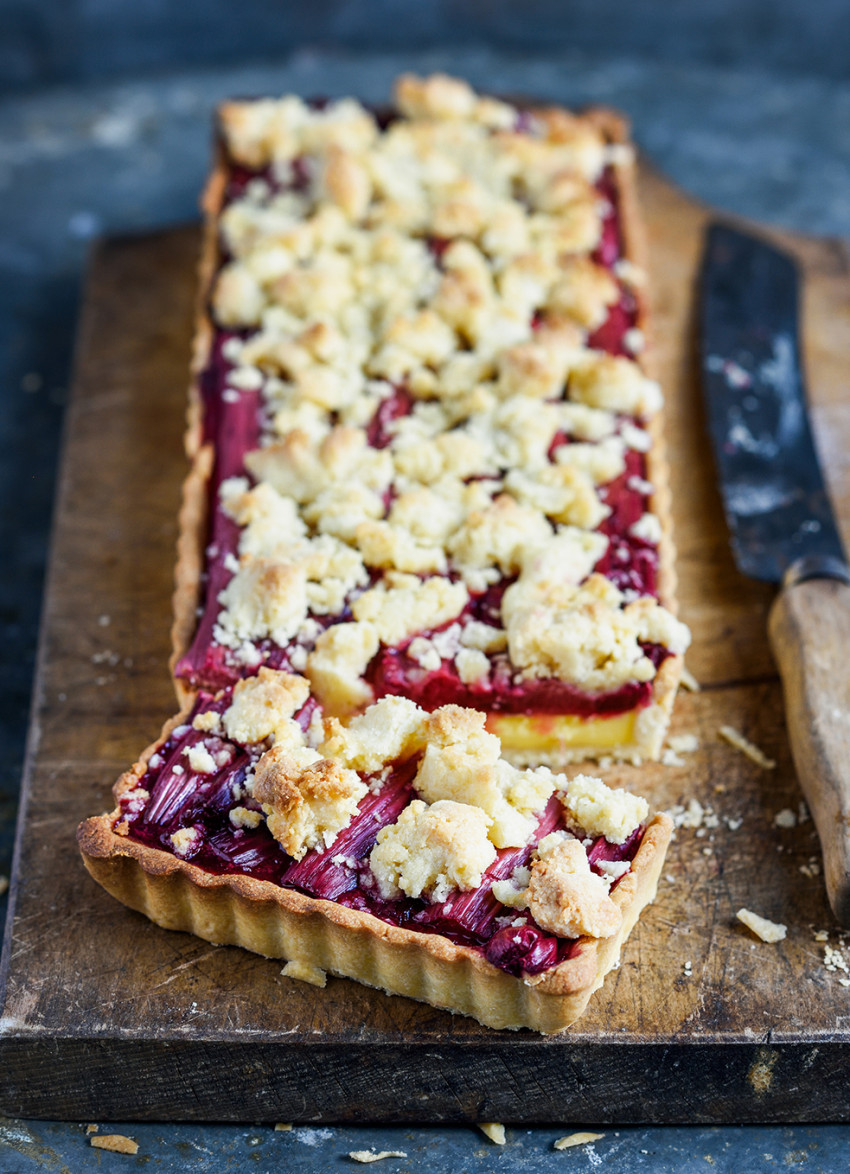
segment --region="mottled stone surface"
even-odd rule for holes
[[[636,140],[654,162],[688,191],[717,206],[802,231],[850,236],[850,82],[799,75],[660,60],[601,58],[575,51],[530,58],[519,53],[470,47],[366,56],[303,50],[276,64],[167,74],[145,79],[35,92],[0,103],[0,389],[0,608],[7,673],[0,697],[0,875],[10,868],[12,821],[20,772],[59,431],[69,375],[79,288],[89,242],[98,234],[143,231],[192,218],[209,157],[210,112],[225,95],[296,90],[310,95],[356,93],[371,101],[386,98],[391,79],[401,68],[455,70],[488,89],[529,94],[572,104],[603,102],[623,108],[633,119]],[[144,1126],[120,1129],[140,1139],[150,1169],[212,1171],[250,1169],[320,1170],[343,1164],[350,1149],[406,1149],[409,1162],[387,1162],[377,1169],[478,1171],[507,1160],[510,1169],[544,1170],[566,1161],[582,1169],[604,1163],[615,1169],[750,1171],[797,1165],[809,1170],[839,1170],[849,1132],[839,1129],[654,1130],[611,1133],[591,1151],[552,1154],[553,1130],[509,1130],[509,1148],[500,1152],[468,1130],[299,1130],[290,1135],[230,1128]],[[0,1165],[4,1171],[89,1168],[122,1169],[135,1160],[105,1153],[97,1159],[77,1126],[13,1124],[0,1128]],[[517,31],[517,13],[496,5],[504,29]],[[714,40],[713,60],[744,60],[725,49]],[[761,59],[786,64],[793,38],[785,37],[783,53]],[[138,4],[139,24],[156,12],[157,5]],[[847,53],[836,16],[833,50]],[[790,5],[774,4],[777,21],[789,19]],[[0,66],[16,50],[9,40],[0,49]],[[0,2],[0,22],[17,6]],[[336,5],[338,28],[350,6]],[[106,21],[107,5],[88,5]],[[189,24],[200,6],[185,4]],[[696,37],[702,17],[689,24]],[[598,48],[588,32],[584,44]]]
[[[138,1125],[131,1123],[100,1126],[100,1134],[119,1132],[140,1144],[136,1158],[92,1149],[83,1125],[0,1121],[0,1160],[4,1174],[35,1174],[36,1170],[111,1173],[137,1169],[173,1174],[313,1174],[339,1170],[371,1170],[381,1174],[482,1174],[496,1170],[511,1174],[547,1174],[551,1171],[584,1172],[599,1168],[606,1174],[768,1174],[775,1171],[800,1170],[810,1174],[840,1174],[847,1169],[847,1127],[643,1128],[613,1130],[588,1126],[581,1131],[602,1134],[601,1139],[560,1151],[553,1150],[556,1139],[579,1132],[576,1128],[506,1128],[506,1145],[497,1147],[475,1128],[296,1127],[290,1131],[275,1131],[268,1127]],[[363,1166],[347,1155],[369,1150],[402,1152],[406,1157]]]
[[[306,43],[362,52],[490,44],[502,51],[544,54],[570,49],[614,55],[643,55],[660,60],[750,67],[755,60],[768,67],[847,78],[850,7],[842,0],[687,0],[675,4],[660,0],[493,0],[297,0],[147,0],[0,0],[0,88],[111,76],[148,69],[279,57]]]

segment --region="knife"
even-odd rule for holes
[[[850,573],[823,479],[809,423],[798,333],[798,272],[795,260],[759,239],[717,222],[708,229],[700,278],[701,372],[708,419],[734,558],[742,574],[782,585],[769,615],[768,636],[782,682],[790,745],[799,780],[819,834],[828,899],[839,922],[850,927]]]

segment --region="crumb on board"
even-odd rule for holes
[[[318,967],[300,960],[294,959],[287,962],[281,972],[282,976],[304,982],[322,988],[326,987],[327,976],[326,972]]]
[[[799,865],[799,870],[801,874],[810,879],[816,879],[820,874],[820,864],[818,858],[813,856],[809,858],[808,864]]]
[[[846,959],[841,950],[826,944],[824,946],[824,954],[823,965],[826,970],[832,973],[842,971],[846,975],[850,975],[850,968]],[[841,980],[838,981],[842,981],[842,985],[847,985]]]
[[[292,1123],[285,1123],[279,1122],[274,1125],[274,1131],[292,1131],[293,1127]]]
[[[137,1142],[127,1136],[119,1134],[112,1134],[108,1135],[91,1136],[90,1143],[92,1147],[129,1155],[135,1155],[139,1147]]]
[[[506,1142],[505,1128],[503,1124],[497,1123],[479,1123],[478,1128],[493,1142],[498,1145],[504,1145]]]
[[[763,941],[771,944],[786,939],[787,927],[783,924],[773,922],[747,909],[743,908],[738,910],[736,917]]]
[[[675,767],[681,767],[687,765],[681,755],[692,753],[699,748],[699,740],[697,736],[691,733],[668,736],[667,745],[663,752],[661,760],[663,765]]]
[[[814,940],[817,942],[828,942],[829,935],[827,930],[813,930]]]
[[[719,728],[719,735],[731,745],[764,769],[773,770],[776,766],[776,761],[770,758],[757,746],[746,738],[741,732],[730,726],[724,725]]]
[[[701,691],[701,687],[699,683],[687,667],[683,666],[681,672],[681,685],[689,692],[697,693]]]
[[[363,1150],[361,1151],[352,1151],[348,1153],[348,1157],[355,1162],[366,1164],[393,1158],[406,1158],[408,1153],[401,1151],[377,1151]]]
[[[99,1125],[92,1123],[86,1125],[85,1133],[88,1137],[93,1134],[97,1134],[99,1131]]]
[[[789,808],[782,808],[774,817],[774,825],[780,828],[787,829],[795,828],[797,824],[797,817],[793,810]]]
[[[713,830],[719,827],[719,818],[714,810],[710,805],[704,806],[695,798],[691,798],[686,806],[682,804],[676,804],[668,810],[676,828],[682,827],[704,833],[701,829]]]
[[[604,1134],[588,1132],[578,1132],[561,1137],[555,1140],[553,1148],[559,1151],[583,1145],[600,1140],[605,1136]]]

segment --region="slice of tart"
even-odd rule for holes
[[[185,492],[176,601],[174,672],[181,696],[229,687],[265,668],[305,674],[325,712],[344,719],[384,696],[406,697],[427,710],[455,704],[481,710],[513,763],[553,765],[601,755],[634,760],[659,754],[689,635],[675,615],[666,474],[659,431],[660,392],[648,369],[646,309],[631,152],[622,120],[604,110],[577,117],[559,109],[523,109],[476,94],[463,82],[437,76],[399,80],[393,111],[376,114],[351,99],[311,106],[294,97],[227,104],[222,108],[219,163],[206,193],[208,224],[190,444],[196,462]]]
[[[405,698],[387,696],[344,725],[334,718],[322,720],[306,678],[266,668],[215,694],[202,691],[115,786],[116,810],[81,824],[78,837],[87,869],[113,896],[164,926],[290,961],[286,973],[315,979],[327,971],[468,1015],[491,1027],[558,1032],[576,1020],[617,959],[623,942],[655,890],[673,824],[665,814],[650,818],[646,801],[581,774],[571,780],[544,767],[526,771],[508,764],[482,713],[449,705],[428,712]]]

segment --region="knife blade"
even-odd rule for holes
[[[739,570],[750,577],[783,584],[769,616],[769,638],[782,681],[789,738],[796,769],[820,837],[827,890],[833,911],[842,923],[850,926],[850,573],[820,467],[809,422],[799,339],[799,273],[794,259],[759,238],[717,222],[708,229],[700,276],[701,377],[709,427],[733,553]]]
[[[716,223],[708,231],[701,282],[703,384],[710,429],[720,474],[721,490],[735,558],[741,572],[757,579],[779,582],[790,565],[801,556],[846,560],[820,469],[808,418],[798,335],[798,273],[795,261],[757,238]]]

